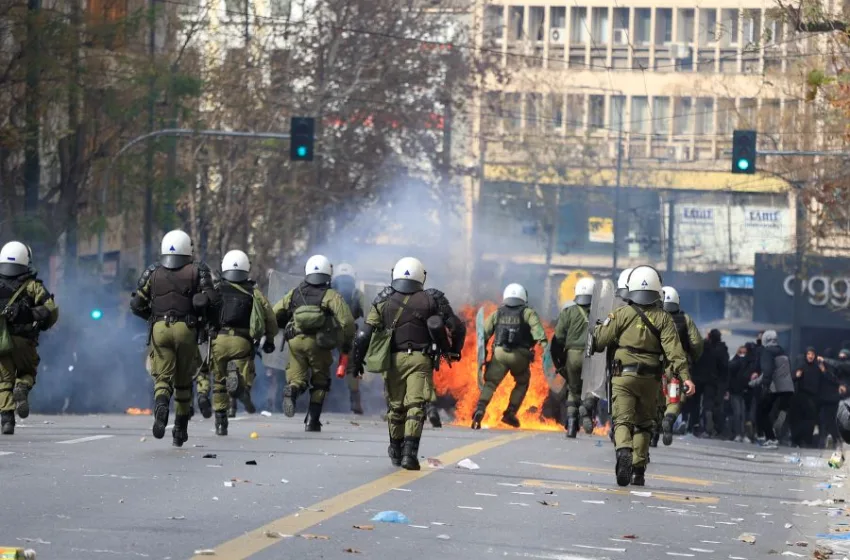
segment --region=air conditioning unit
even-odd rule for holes
[[[551,28],[549,31],[549,40],[551,44],[563,45],[566,41],[566,30],[563,28]]]
[[[679,43],[672,46],[672,50],[673,58],[680,59],[687,59],[691,57],[691,46]]]
[[[613,29],[613,41],[615,45],[628,45],[628,29]]]
[[[680,145],[669,146],[667,149],[667,159],[674,161],[683,161],[690,160],[690,146]]]

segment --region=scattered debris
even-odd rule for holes
[[[259,434],[256,432],[251,432],[250,436],[250,439],[257,439],[259,438]]]
[[[538,503],[544,506],[556,507],[560,504],[557,502],[548,502],[545,500],[541,500],[543,501],[538,501]]]
[[[245,462],[246,465],[255,466],[257,465],[257,461],[255,460],[250,460]]]
[[[582,500],[583,503],[593,504],[600,505],[604,505],[605,503],[605,501],[601,500]]]
[[[441,534],[436,537],[436,538],[442,540],[450,540],[450,536],[446,534]]]
[[[800,504],[803,505],[813,507],[817,507],[827,505],[833,505],[837,502],[833,499],[829,499],[823,500],[820,499],[816,500],[805,500]]]
[[[305,539],[310,540],[330,540],[330,536],[311,534],[301,534],[300,536]]]
[[[146,441],[146,437],[141,437],[140,440],[140,442],[144,442]]]
[[[476,510],[480,511],[483,510],[483,507],[473,506],[456,506],[460,509]]]
[[[742,533],[744,534],[739,535],[736,540],[749,544],[755,544],[756,540],[756,538],[754,535],[746,533]]]
[[[361,551],[358,550],[353,548],[347,548],[343,549],[343,552],[357,554],[361,554]]]
[[[204,459],[215,459],[217,458],[217,454],[213,454],[209,453],[211,454],[205,454],[201,457]]]
[[[352,426],[356,426],[359,427],[360,425],[360,424],[354,421],[350,421],[350,423]]]
[[[808,547],[808,542],[806,541],[798,541],[794,543],[795,546],[800,547]]]
[[[842,452],[836,450],[832,455],[828,462],[829,467],[835,469],[839,469],[843,466],[845,458]]]
[[[272,415],[272,413],[268,411],[264,410],[260,412],[260,415],[266,417],[271,417]]]
[[[474,462],[469,458],[465,458],[457,463],[457,467],[462,468],[469,470],[478,470],[480,469],[479,465]]]
[[[224,484],[225,487],[234,487],[235,485],[236,484],[232,481],[225,481]]]
[[[369,531],[374,530],[374,526],[372,525],[353,525],[353,528],[360,530],[365,530]]]
[[[631,494],[640,497],[652,497],[652,492],[636,491],[631,491]]]
[[[396,511],[383,511],[378,513],[371,519],[372,521],[390,523],[410,524],[410,520],[403,513]]]
[[[785,529],[789,529],[793,527],[793,524],[789,523],[786,523],[784,526]]]
[[[793,464],[800,464],[801,462],[801,458],[797,455],[789,455],[791,456],[786,456],[783,458],[786,463]]]
[[[284,538],[291,538],[291,535],[286,535],[277,531],[266,530],[264,534],[267,538],[281,539]]]
[[[635,539],[639,538],[635,535],[631,534],[627,535],[623,535],[622,538],[625,539]]]
[[[102,424],[102,429],[110,429],[110,425],[106,424],[104,424],[103,426]]]
[[[199,556],[214,556],[216,552],[212,549],[202,549],[200,550],[196,550],[194,551],[194,555]]]
[[[281,483],[286,484],[287,484],[290,482],[286,479],[281,479]]]
[[[186,519],[185,516],[169,516],[168,520],[184,520]]]
[[[813,554],[814,560],[828,560],[834,553],[832,549],[826,546],[822,545],[818,545]]]
[[[438,459],[434,458],[427,458],[427,463],[430,468],[436,469],[440,469],[444,468],[444,466],[442,462]]]

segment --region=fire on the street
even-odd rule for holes
[[[459,316],[466,321],[467,333],[461,360],[450,367],[443,365],[434,377],[438,395],[450,395],[457,400],[454,424],[470,427],[479,397],[477,362],[477,344],[475,318],[477,307],[465,306],[459,312]],[[549,387],[544,375],[539,348],[531,368],[531,380],[528,392],[518,414],[522,429],[553,431],[560,431],[564,429],[556,420],[542,417],[542,406],[549,393]],[[501,417],[508,405],[510,393],[515,385],[512,375],[508,374],[497,390],[489,404],[482,426],[493,429],[514,429],[501,422]],[[497,305],[491,302],[483,303],[486,316],[496,310]],[[547,334],[550,338],[553,330],[550,325],[544,324]]]
[[[151,415],[152,413],[151,409],[146,409],[131,407],[124,412],[129,415]]]

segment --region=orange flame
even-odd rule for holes
[[[151,415],[153,412],[149,409],[144,409],[132,407],[126,410],[125,413],[129,415]]]
[[[593,431],[593,435],[608,437],[611,426],[610,422],[605,423],[607,424],[601,425],[595,425]]]
[[[438,395],[451,395],[456,401],[455,418],[453,424],[469,427],[479,399],[477,360],[477,339],[475,321],[477,307],[464,306],[459,315],[467,324],[467,334],[463,350],[462,359],[448,367],[444,365],[433,375]],[[531,366],[531,379],[529,389],[518,414],[522,429],[553,431],[563,431],[563,426],[554,419],[544,418],[542,414],[543,404],[549,393],[549,387],[543,372],[541,353],[538,347],[534,363]],[[488,406],[482,426],[494,429],[512,429],[501,421],[501,417],[509,403],[509,397],[515,383],[511,375],[507,375],[498,388]],[[497,305],[491,302],[484,302],[483,307],[486,315],[495,311]],[[551,337],[553,327],[544,323],[547,337]]]

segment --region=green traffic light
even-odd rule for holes
[[[98,309],[95,309],[91,311],[90,315],[93,320],[99,320],[101,319],[103,315],[102,311]]]
[[[747,159],[742,158],[737,161],[737,168],[742,171],[746,171],[749,167],[749,163]]]
[[[306,146],[299,146],[297,149],[297,155],[300,157],[306,157],[308,151]]]

